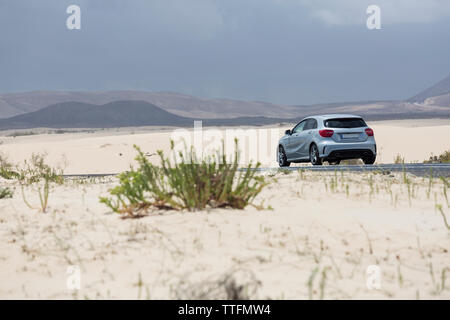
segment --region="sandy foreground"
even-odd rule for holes
[[[20,187],[11,182],[2,181],[2,185],[9,185],[16,190],[13,198],[0,200],[0,298],[55,299],[84,299],[123,298],[127,299],[206,298],[228,298],[238,291],[239,297],[281,299],[390,299],[450,299],[450,234],[436,205],[441,203],[443,212],[450,218],[450,210],[444,195],[443,181],[408,176],[410,192],[402,175],[292,172],[288,174],[278,173],[271,177],[272,182],[258,197],[255,203],[266,208],[248,207],[244,210],[219,209],[194,212],[158,211],[140,219],[122,219],[98,201],[99,196],[107,195],[107,190],[116,184],[115,178],[69,182],[61,186],[52,186],[47,214],[40,212],[37,185],[24,188],[23,195]],[[80,290],[73,290],[73,268],[79,268]],[[23,197],[35,208],[31,209],[25,204]]]
[[[64,168],[64,172],[68,174],[97,173],[117,173],[126,170],[133,164],[136,153],[132,145],[137,144],[146,153],[152,155],[158,150],[163,150],[167,155],[170,149],[170,140],[175,140],[179,149],[184,149],[184,144],[180,141],[185,141],[198,149],[202,148],[205,153],[219,148],[224,140],[227,149],[231,152],[234,145],[233,141],[235,137],[239,138],[243,164],[251,160],[261,162],[263,166],[270,167],[277,166],[276,159],[276,149],[278,140],[290,126],[281,125],[276,127],[228,128],[203,128],[199,136],[191,129],[161,129],[148,128],[114,129],[58,134],[42,134],[16,137],[6,136],[0,136],[0,153],[7,156],[10,161],[16,163],[22,163],[25,159],[29,159],[33,153],[47,154],[46,159],[50,164]],[[421,162],[429,158],[432,154],[437,155],[450,148],[450,119],[418,119],[374,122],[369,124],[374,130],[378,148],[377,163],[393,163],[395,157],[399,154],[408,162]],[[156,161],[157,157],[150,157],[151,161]],[[8,132],[9,136],[14,132]],[[44,132],[49,130],[40,130]]]
[[[450,221],[450,208],[443,180],[401,174],[354,173],[270,172],[264,173],[271,182],[256,199],[255,205],[242,210],[219,209],[196,212],[158,211],[140,219],[123,219],[99,202],[99,197],[108,195],[108,190],[118,184],[115,177],[96,179],[72,179],[61,185],[51,185],[47,214],[40,211],[39,190],[42,186],[38,184],[22,187],[15,181],[0,180],[0,186],[12,188],[14,194],[12,199],[0,199],[0,298],[51,299],[116,299],[219,298],[242,297],[266,299],[450,299],[450,233],[444,223],[443,214]],[[47,134],[22,137],[1,137],[0,153],[8,155],[10,161],[19,162],[35,152],[47,151],[49,160],[57,163],[64,154],[67,159],[66,173],[116,172],[127,169],[135,155],[131,144],[140,144],[146,153],[168,147],[171,132],[110,132]],[[401,153],[407,161],[422,160],[448,149],[450,124],[446,121],[436,121],[417,126],[417,122],[372,123],[381,152],[379,162],[391,162],[397,153]]]

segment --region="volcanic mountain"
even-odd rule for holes
[[[429,98],[432,98],[442,96],[448,96],[448,100],[446,101],[450,102],[450,89],[450,75],[445,78],[432,86],[412,97],[407,101],[412,102],[417,102],[422,103]]]
[[[100,128],[123,127],[154,126],[192,126],[196,119],[175,115],[145,101],[136,101],[118,101],[109,103],[102,105],[98,105],[76,102],[68,102],[52,105],[37,111],[19,115],[6,119],[0,119],[0,130],[34,128],[42,127],[49,128]],[[254,117],[240,117],[229,119],[203,119],[204,125],[258,125],[274,123],[285,120],[278,118]]]

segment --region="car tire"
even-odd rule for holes
[[[365,165],[371,165],[375,163],[376,156],[373,155],[362,159]]]
[[[287,161],[287,157],[284,150],[283,146],[279,146],[278,151],[278,163],[280,167],[289,167],[291,162]]]
[[[309,151],[310,161],[312,165],[322,165],[322,160],[319,156],[319,152],[318,147],[314,144],[313,143],[310,147],[310,153]]]

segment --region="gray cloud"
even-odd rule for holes
[[[445,39],[450,38],[450,21],[444,18],[448,8],[447,2],[435,0],[417,2],[417,8],[408,9],[401,0],[392,10],[384,6],[397,1],[379,0],[382,7],[383,30],[368,31],[365,24],[366,1],[248,0],[42,0],[38,1],[4,0],[0,4],[0,69],[3,75],[0,79],[0,92],[39,90],[95,90],[128,89],[159,91],[176,91],[200,96],[272,101],[280,103],[297,104],[348,100],[405,98],[447,75],[450,69],[450,44]],[[65,28],[66,9],[69,4],[78,4],[82,11],[82,29],[69,31]],[[398,17],[405,10],[406,18],[389,24],[389,15]],[[420,12],[429,18],[412,23]]]
[[[319,1],[315,0],[273,0],[276,2],[291,6],[298,3],[309,9],[311,16],[331,25],[337,25],[360,24],[366,19],[365,10],[369,5],[376,5],[380,7],[382,16],[382,20],[384,24],[421,23],[427,23],[441,19],[450,17],[450,1],[446,0],[360,0],[323,0]]]

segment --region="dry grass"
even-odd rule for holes
[[[251,203],[266,185],[264,177],[258,175],[255,169],[259,167],[259,163],[254,167],[250,163],[245,170],[239,170],[239,164],[238,151],[236,150],[233,159],[228,161],[224,152],[217,152],[217,156],[212,156],[205,159],[198,158],[192,149],[179,154],[180,161],[172,161],[164,155],[162,151],[158,152],[161,162],[161,167],[151,164],[144,153],[137,146],[138,155],[136,159],[139,164],[139,168],[119,175],[120,185],[111,190],[112,198],[102,197],[101,202],[105,204],[115,212],[127,214],[129,216],[139,216],[150,208],[173,210],[186,209],[190,211],[200,210],[206,208],[222,208],[226,207],[242,209]]]
[[[23,184],[27,185],[39,182],[43,180],[60,184],[64,183],[63,173],[63,169],[54,167],[52,167],[45,162],[45,154],[32,154],[31,158],[25,161],[20,165],[15,165],[9,162],[6,156],[0,154],[0,177],[10,180],[14,179],[19,181]]]
[[[450,150],[446,150],[448,151],[445,151],[441,154],[437,156],[435,155],[431,155],[429,159],[422,162],[427,163],[449,163],[450,161]]]
[[[8,188],[4,188],[0,187],[0,199],[11,198],[12,198],[13,194],[13,192]]]
[[[0,297],[49,298],[102,298],[179,299],[347,299],[356,298],[445,299],[450,296],[448,280],[448,230],[443,218],[448,216],[444,191],[449,181],[445,178],[416,177],[405,173],[317,173],[301,171],[285,174],[281,171],[265,178],[273,181],[259,194],[255,201],[264,200],[275,208],[271,211],[249,207],[244,210],[216,209],[190,213],[171,210],[139,220],[122,220],[107,213],[97,198],[117,183],[117,179],[85,181],[52,186],[51,207],[47,207],[45,215],[32,213],[19,197],[1,201],[0,234],[1,258],[5,276],[1,278]],[[64,289],[67,265],[79,265],[82,269],[82,290],[75,292]],[[366,286],[366,270],[369,265],[377,265],[382,271],[381,290],[369,290]],[[23,186],[31,203],[39,205],[38,184]],[[10,181],[8,187],[20,186],[18,181]]]

